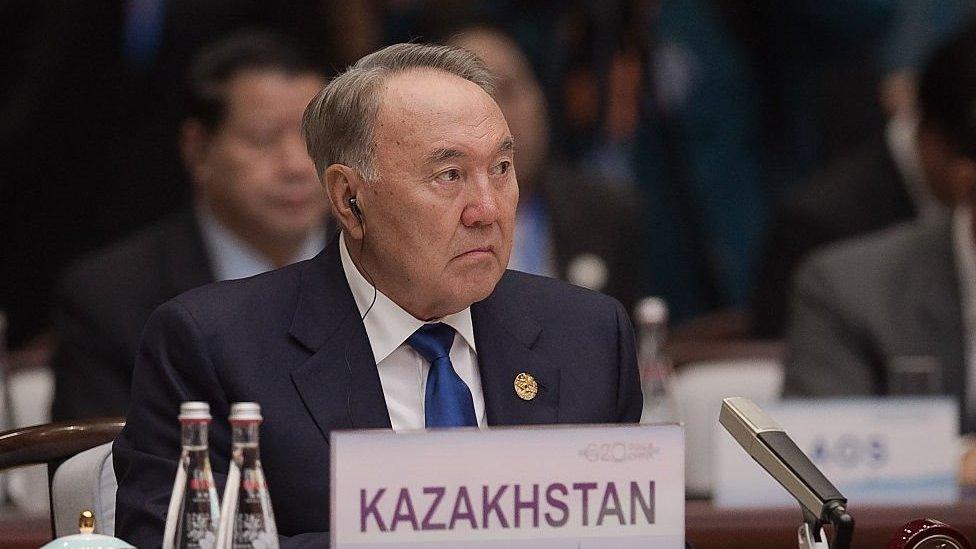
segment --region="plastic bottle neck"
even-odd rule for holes
[[[232,433],[232,444],[235,457],[239,452],[243,455],[256,459],[259,454],[259,431],[260,421],[255,421],[231,421]]]
[[[196,450],[206,450],[208,447],[208,433],[209,421],[203,420],[181,420],[182,442],[183,449],[191,451]]]

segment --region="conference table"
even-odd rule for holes
[[[709,501],[694,500],[686,502],[686,538],[697,549],[746,549],[788,549],[797,547],[797,529],[802,519],[799,507],[770,509],[716,509]],[[962,532],[972,541],[976,542],[976,501],[966,501],[950,506],[859,507],[856,503],[851,503],[848,508],[855,521],[854,548],[883,549],[891,538],[903,524],[917,518],[933,518],[954,526]]]
[[[709,501],[691,500],[686,503],[686,536],[696,549],[789,549],[797,547],[796,532],[801,516],[798,508],[765,509],[716,509]],[[957,527],[972,541],[976,541],[976,501],[967,501],[950,506],[859,507],[855,504],[849,508],[856,521],[855,535],[853,547],[865,549],[883,549],[887,542],[902,524],[917,518],[934,518]],[[36,549],[50,540],[50,522],[47,515],[28,515],[12,510],[0,510],[0,547],[7,549]]]

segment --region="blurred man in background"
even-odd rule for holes
[[[54,321],[58,343],[53,362],[55,377],[54,420],[124,414],[128,405],[131,374],[142,326],[155,306],[189,289],[217,280],[243,278],[314,256],[325,245],[327,204],[300,132],[301,117],[307,103],[325,82],[295,47],[270,34],[242,33],[227,38],[200,52],[188,73],[188,117],[183,124],[180,146],[185,166],[193,182],[193,206],[117,244],[82,260],[69,271],[57,290]]]
[[[972,211],[976,203],[976,26],[972,26],[938,50],[924,69],[919,84],[920,123],[917,140],[922,169],[934,195],[954,208],[950,219],[934,222],[917,221],[826,249],[813,255],[798,272],[792,299],[792,323],[789,330],[786,384],[786,393],[811,395],[886,394],[908,390],[955,395],[961,403],[963,431],[976,428],[976,357],[974,353],[976,319],[976,249]]]
[[[510,269],[555,277],[616,297],[630,312],[641,288],[639,243],[641,239],[639,214],[641,210],[638,197],[625,183],[603,179],[587,172],[586,166],[570,166],[553,161],[549,154],[549,135],[548,112],[542,90],[524,54],[509,36],[495,28],[474,26],[460,31],[450,42],[478,55],[497,79],[496,99],[510,126],[519,154],[518,170],[520,194]]]
[[[800,264],[811,252],[828,244],[864,235],[914,219],[936,220],[946,215],[947,210],[930,189],[923,174],[916,137],[918,124],[915,77],[908,72],[891,74],[882,84],[880,93],[888,118],[885,130],[849,152],[835,158],[809,181],[793,190],[776,213],[768,234],[753,301],[753,334],[761,338],[781,338],[786,331],[787,305],[790,284]]]

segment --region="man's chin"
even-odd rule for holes
[[[500,270],[489,273],[483,273],[482,276],[475,279],[469,279],[465,285],[463,292],[466,298],[465,300],[469,305],[483,300],[490,296],[499,281],[504,270]]]

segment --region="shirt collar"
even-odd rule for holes
[[[919,215],[924,220],[936,220],[943,219],[948,210],[939,202],[925,180],[920,161],[916,138],[918,127],[918,120],[914,116],[902,114],[896,114],[889,121],[885,129],[885,140],[889,152],[898,172],[901,176],[909,196]]]
[[[275,269],[275,265],[236,234],[221,224],[205,207],[201,206],[195,209],[204,242],[216,280],[229,280],[249,277]],[[292,262],[300,261],[312,258],[325,246],[325,228],[320,226],[310,231]]]
[[[953,243],[960,286],[963,309],[964,323],[970,330],[976,328],[976,239],[974,239],[972,217],[974,212],[968,207],[957,207],[953,213]]]
[[[415,318],[384,294],[376,289],[361,273],[352,261],[348,251],[343,233],[339,234],[340,256],[343,270],[361,317],[374,355],[375,362],[378,364],[404,343],[411,334],[428,322]],[[458,312],[429,322],[442,322],[452,327],[464,340],[470,348],[476,352],[470,306]]]

